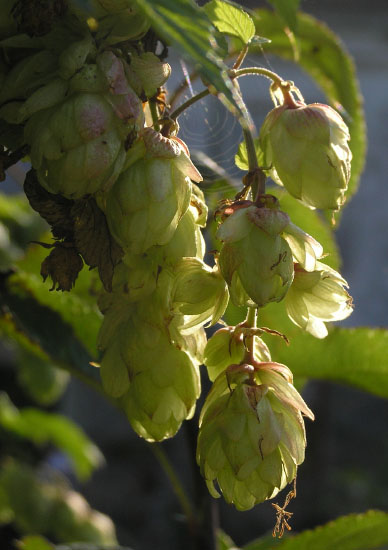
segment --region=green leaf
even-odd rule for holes
[[[18,543],[17,548],[21,550],[54,550],[55,547],[44,538],[40,536],[31,535],[25,537],[20,541]]]
[[[82,480],[89,478],[92,473],[102,462],[103,458],[99,450],[78,426],[64,416],[32,408],[25,408],[19,411],[12,403],[6,393],[1,393],[0,398],[0,425],[7,430],[38,445],[49,443],[53,444],[68,455],[72,462],[77,476]]]
[[[388,399],[388,331],[382,329],[360,328],[334,328],[324,340],[317,339],[293,325],[286,315],[284,305],[275,303],[275,307],[269,305],[260,312],[260,323],[265,326],[273,327],[286,334],[290,341],[290,345],[286,346],[279,338],[266,338],[273,359],[288,366],[295,376],[326,380],[350,385]]]
[[[326,26],[311,16],[299,12],[297,16],[298,28],[297,42],[300,52],[298,62],[312,77],[323,90],[332,106],[340,113],[349,127],[351,138],[350,145],[353,155],[352,170],[347,197],[349,198],[356,192],[360,175],[364,166],[366,147],[366,139],[364,115],[362,101],[353,61],[337,36]],[[271,43],[264,46],[266,53],[272,53],[287,59],[294,60],[294,48],[283,28],[282,19],[268,10],[256,10],[253,15],[257,32],[271,38]],[[252,45],[252,51],[256,50]]]
[[[235,164],[240,170],[247,171],[249,170],[248,158],[245,140],[240,143],[237,154],[235,156]],[[262,166],[263,162],[263,154],[260,145],[258,136],[254,140],[255,148],[259,166]]]
[[[388,514],[380,511],[369,511],[363,514],[354,514],[341,517],[325,525],[312,530],[306,531],[300,534],[286,539],[278,546],[279,550],[326,550],[330,549],[351,550],[363,550],[382,549],[388,547]],[[249,546],[249,550],[256,550],[256,546]],[[258,545],[257,550],[263,548]]]
[[[238,6],[222,0],[211,0],[203,8],[215,27],[221,32],[238,38],[242,41],[244,45],[248,44],[255,35],[255,26],[250,16]]]
[[[227,73],[228,68],[218,53],[215,39],[212,33],[212,25],[205,12],[198,7],[192,0],[182,0],[178,3],[174,0],[135,0],[136,5],[144,14],[148,16],[156,32],[169,43],[173,43],[187,59],[192,63],[207,83],[213,86],[217,92],[221,94],[220,99],[234,112],[238,115],[242,123],[250,125],[250,118],[246,108]]]
[[[217,538],[217,550],[239,550],[231,538],[225,532],[220,529],[219,529],[216,536]]]
[[[74,374],[96,387],[100,388],[98,371],[89,364],[94,359],[74,333],[73,327],[62,318],[60,314],[49,307],[41,304],[21,278],[7,274],[0,279],[1,292],[0,297],[0,330],[5,337],[29,350],[43,359],[50,360],[56,365]],[[78,307],[72,311],[75,316],[77,308],[80,317],[82,318],[85,305],[78,303]],[[41,284],[37,279],[35,283],[39,294]],[[28,284],[35,279],[27,277]],[[67,315],[71,315],[71,310],[66,310]],[[59,304],[59,296],[56,292]],[[87,316],[83,319],[87,322]]]
[[[260,538],[250,543],[243,547],[243,550],[273,550],[280,547],[282,545],[283,541],[277,538],[273,538],[272,534]]]
[[[291,31],[296,32],[297,28],[298,21],[297,16],[297,11],[299,7],[300,0],[268,0],[274,7],[277,12],[288,26]]]

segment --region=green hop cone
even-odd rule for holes
[[[134,430],[142,437],[150,441],[159,441],[174,436],[183,421],[193,415],[197,398],[200,393],[200,382],[198,366],[193,363],[188,354],[174,346],[164,328],[145,323],[130,322],[126,326],[126,334],[121,343],[121,353],[127,365],[130,376],[130,386],[128,391],[122,398],[122,405]]]
[[[242,362],[245,354],[244,335],[244,328],[238,325],[237,327],[224,327],[215,332],[208,340],[204,352],[204,357],[203,362],[207,368],[209,378],[212,382],[232,364],[238,364]],[[254,336],[254,357],[257,362],[268,361],[272,361],[268,347],[261,338]]]
[[[95,192],[102,188],[109,188],[117,178],[123,166],[125,158],[125,140],[129,133],[141,131],[144,123],[144,118],[141,101],[130,87],[125,77],[124,62],[111,52],[107,51],[97,57],[96,64],[84,66],[84,70],[74,76],[69,82],[70,92],[61,103],[53,107],[36,112],[27,122],[25,130],[25,139],[31,147],[31,162],[37,172],[40,183],[50,192],[75,199]]]
[[[246,305],[263,307],[269,302],[280,301],[285,295],[293,279],[293,263],[291,250],[288,244],[281,234],[290,221],[287,214],[276,209],[264,207],[259,208],[249,202],[248,205],[237,206],[234,211],[218,228],[217,236],[223,243],[220,253],[219,262],[221,273],[229,285],[231,300],[238,306]]]
[[[292,374],[286,366],[275,363],[255,363],[255,366],[244,364],[232,365],[216,379],[201,412],[197,451],[197,461],[211,493],[215,498],[220,496],[214,484],[216,482],[226,501],[233,504],[240,510],[247,510],[269,498],[273,497],[296,477],[297,466],[303,462],[306,443],[302,413],[313,420],[312,413],[292,384]]]
[[[271,175],[276,182],[282,184],[291,195],[313,208],[338,210],[343,204],[350,176],[350,168],[352,155],[348,145],[350,137],[348,128],[339,114],[329,106],[317,103],[309,105],[295,102],[295,109],[285,104],[275,108],[267,115],[260,132],[260,143],[264,154],[263,165],[272,169]]]
[[[210,325],[214,325],[224,313],[228,303],[229,295],[226,283],[220,273],[217,265],[212,269],[199,259],[186,257],[181,259],[175,266],[175,277],[173,295],[173,310],[184,316],[182,328],[183,332],[202,325],[210,321]]]
[[[137,161],[124,171],[108,195],[106,210],[107,219],[112,234],[116,240],[125,251],[135,254],[141,254],[154,245],[163,245],[169,242],[174,234],[179,222],[189,206],[191,194],[191,179],[198,182],[202,179],[189,158],[186,146],[177,138],[165,138],[150,128],[146,128],[142,135],[145,146],[145,156]]]
[[[347,283],[337,271],[318,261],[314,272],[308,272],[296,263],[294,281],[286,297],[285,303],[288,315],[295,324],[318,338],[325,338],[328,333],[325,322],[344,320],[353,312],[352,300],[346,289],[348,287]]]

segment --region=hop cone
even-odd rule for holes
[[[292,281],[293,275],[293,264],[291,250],[281,233],[289,222],[287,214],[272,208],[263,207],[259,208],[253,205],[244,206],[233,212],[220,226],[217,232],[217,237],[224,242],[220,251],[219,262],[221,271],[230,288],[231,299],[237,305],[257,305],[261,307],[272,301],[280,301],[286,293]]]
[[[290,318],[295,324],[318,338],[325,338],[328,333],[325,322],[344,320],[353,312],[352,300],[346,289],[348,287],[347,283],[337,271],[318,261],[315,270],[309,273],[297,263],[295,267],[295,277],[285,301],[287,312]]]
[[[131,253],[140,254],[144,252],[154,245],[165,245],[172,238],[180,220],[189,206],[191,194],[191,183],[190,178],[196,181],[201,181],[201,176],[195,168],[186,152],[185,146],[181,144],[180,140],[164,138],[151,129],[146,129],[143,134],[146,151],[144,158],[137,161],[122,174],[108,195],[106,213],[111,233],[123,249]]]
[[[103,187],[109,187],[117,178],[125,161],[125,140],[127,135],[142,128],[144,121],[141,101],[129,86],[125,76],[124,63],[111,52],[107,51],[98,56],[96,64],[87,65],[78,73],[73,76],[69,83],[69,93],[61,103],[35,113],[28,121],[25,131],[26,140],[31,146],[31,159],[33,166],[37,171],[40,183],[50,192],[72,198],[79,198],[86,194],[94,193]]]
[[[233,365],[217,378],[207,398],[201,413],[197,452],[197,461],[211,493],[215,497],[220,496],[214,485],[216,481],[226,501],[234,504],[238,510],[246,510],[263,501],[274,496],[295,478],[297,466],[303,462],[306,443],[302,413],[313,420],[313,415],[293,386],[291,373],[286,366],[275,363],[257,363],[254,365]]]
[[[317,208],[338,210],[344,202],[350,174],[350,166],[352,155],[348,145],[350,137],[348,128],[339,114],[327,105],[317,104],[299,104],[297,108],[291,108],[285,105],[275,108],[268,114],[260,131],[261,146],[264,153],[263,162],[265,166],[272,167],[272,176],[274,180],[283,185],[291,195],[303,201],[306,205]]]

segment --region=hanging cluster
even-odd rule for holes
[[[292,375],[287,366],[273,362],[267,347],[251,313],[242,325],[221,327],[207,342],[204,326],[217,324],[231,299],[235,305],[253,311],[284,299],[290,320],[319,339],[327,335],[326,322],[344,319],[353,311],[344,278],[320,260],[325,256],[321,244],[294,224],[274,196],[259,192],[242,195],[220,207],[217,238],[222,245],[212,267],[204,263],[205,243],[200,230],[206,225],[207,207],[199,184],[202,178],[192,162],[187,146],[175,135],[164,104],[159,101],[161,88],[170,76],[171,68],[156,51],[157,40],[146,19],[129,0],[92,0],[88,2],[30,0],[24,2],[8,0],[0,5],[0,33],[4,52],[0,67],[0,106],[1,146],[28,156],[32,166],[24,186],[32,207],[51,225],[54,240],[51,253],[42,264],[42,277],[50,277],[58,290],[70,290],[84,264],[97,269],[103,286],[98,302],[103,318],[98,338],[101,380],[105,392],[120,403],[136,433],[151,442],[174,436],[183,421],[193,415],[200,388],[199,366],[204,362],[213,385],[201,413],[197,461],[211,493],[218,496],[215,482],[227,501],[243,511],[275,495],[295,478],[306,444],[303,415],[313,420],[313,415],[293,385]],[[264,169],[294,197],[310,207],[337,210],[343,203],[350,173],[349,133],[342,119],[331,107],[294,100],[290,85],[271,89],[279,105],[269,113],[259,134]]]

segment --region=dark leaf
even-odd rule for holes
[[[75,248],[67,243],[55,243],[55,246],[49,255],[42,263],[40,272],[45,282],[47,277],[50,277],[53,283],[52,290],[70,291],[73,287],[80,271],[83,267],[83,262],[81,257]]]
[[[274,7],[291,31],[296,32],[297,30],[298,19],[297,18],[297,11],[299,7],[300,0],[268,0]]]
[[[90,198],[76,201],[72,209],[71,213],[74,224],[74,231],[75,243],[85,262],[91,268],[97,267],[101,281],[108,292],[112,290],[112,280],[114,268],[120,261],[123,255],[123,251],[111,236],[104,213],[99,209],[94,199]]]
[[[39,184],[35,170],[31,169],[26,176],[24,186],[24,190],[32,208],[42,216],[47,222],[51,226],[52,232],[55,238],[60,239],[66,238],[71,240],[73,233],[73,223],[70,214],[74,201],[65,198],[60,195],[56,195],[48,192]]]

